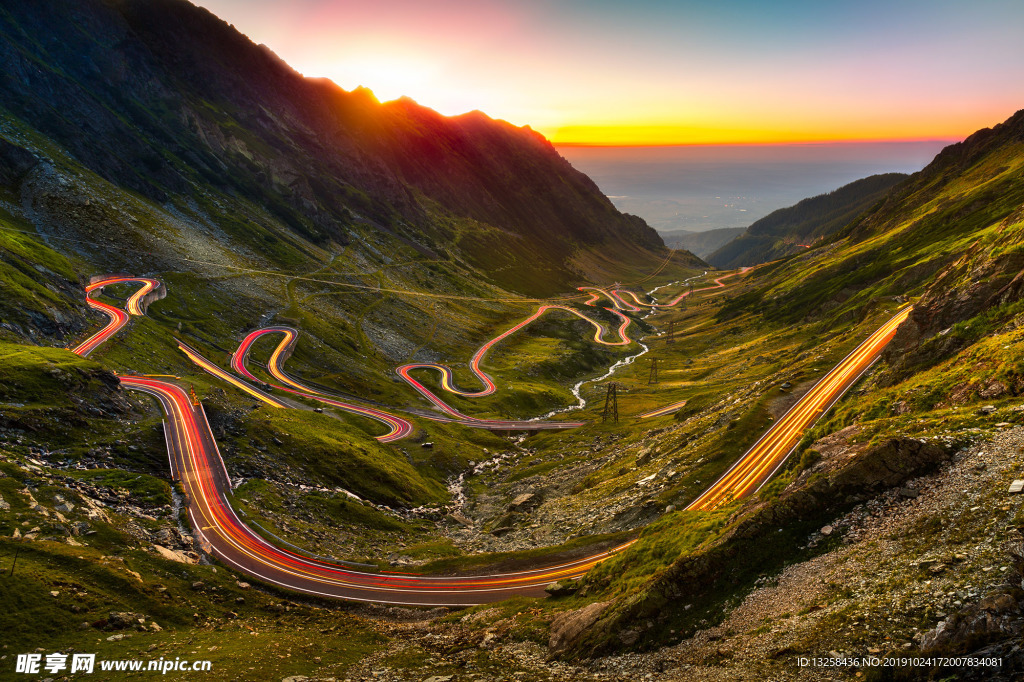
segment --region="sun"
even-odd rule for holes
[[[362,86],[371,89],[380,101],[388,101],[407,96],[417,99],[430,94],[431,90],[436,87],[437,67],[427,60],[414,58],[410,56],[380,53],[353,55],[337,62],[325,75],[347,89]]]
[[[408,49],[361,45],[357,47],[349,47],[343,52],[301,64],[300,71],[307,76],[328,78],[347,90],[363,87],[372,91],[379,101],[386,102],[405,96],[446,116],[454,116],[474,110],[500,111],[504,98],[500,88],[490,85],[482,87],[469,76],[465,68],[451,61],[445,61],[429,54]]]

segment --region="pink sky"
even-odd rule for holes
[[[380,0],[373,3],[326,0],[198,0],[255,41],[266,44],[304,75],[329,77],[347,90],[363,84],[384,100],[406,95],[447,115],[477,109],[520,125],[530,125],[558,143],[609,144],[663,144],[957,138],[1003,120],[1024,105],[1024,43],[1018,31],[1024,23],[1024,3],[1001,0],[902,2],[896,8],[880,0],[827,3],[793,0],[765,3],[742,0],[707,2],[643,0],[628,4],[598,0],[442,1]]]

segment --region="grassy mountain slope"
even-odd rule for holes
[[[303,79],[199,9],[162,0],[5,7],[0,13],[8,62],[0,124],[0,499],[0,555],[21,562],[3,589],[12,648],[69,647],[128,658],[147,647],[169,658],[202,647],[224,678],[250,678],[253,670],[359,679],[386,667],[399,679],[470,670],[481,678],[551,678],[538,644],[565,658],[672,645],[656,659],[622,658],[561,672],[576,679],[638,662],[626,678],[661,669],[683,680],[699,665],[718,677],[785,678],[798,674],[797,654],[924,651],[938,622],[1019,622],[1020,593],[1000,585],[1020,575],[1005,547],[1021,520],[1019,506],[998,494],[1017,472],[1024,370],[1012,350],[1021,343],[1024,112],[947,150],[851,223],[793,258],[754,269],[637,325],[676,333],[648,339],[649,353],[616,371],[621,420],[601,419],[608,381],[583,385],[582,429],[517,439],[424,421],[413,440],[385,446],[372,439],[380,427],[350,416],[297,411],[271,413],[192,367],[174,346],[181,337],[222,365],[245,331],[272,321],[298,325],[302,335],[288,369],[305,378],[398,408],[426,408],[422,399],[392,378],[395,365],[412,360],[452,363],[458,385],[474,385],[463,363],[480,344],[532,312],[537,304],[518,295],[582,283],[581,272],[668,300],[701,263],[681,253],[652,279],[662,254],[643,245],[644,228],[628,217],[607,214],[579,176],[563,173],[537,136],[476,115],[444,120],[407,102],[385,104]],[[201,396],[237,487],[234,503],[270,533],[320,554],[427,571],[504,565],[640,535],[637,545],[594,571],[570,596],[508,603],[400,627],[407,615],[294,599],[217,567],[190,563],[196,546],[178,527],[158,412],[150,400],[119,391],[109,370],[181,375]],[[707,515],[681,511],[805,390],[908,298],[918,306],[890,352],[805,439],[780,475],[755,495]],[[585,325],[551,317],[495,348],[485,364],[503,389],[485,400],[453,403],[483,417],[531,416],[575,402],[567,387],[637,350],[596,348]],[[80,298],[87,276],[112,269],[158,276],[169,294],[86,361],[60,348],[100,326]],[[931,649],[948,653],[1007,640],[1001,625]],[[467,525],[448,516],[448,480],[465,473]],[[676,414],[644,419],[644,411],[685,400]],[[39,41],[51,11],[62,41]],[[16,628],[24,613],[40,624],[31,639]],[[272,346],[266,339],[253,350],[256,362],[266,361]],[[110,303],[129,295],[125,286],[104,292]],[[548,200],[522,203],[547,186]],[[401,516],[383,506],[423,509]],[[522,552],[479,558],[477,551]]]
[[[707,256],[709,262],[719,268],[729,268],[751,266],[798,253],[809,245],[834,234],[846,226],[880,199],[893,187],[908,177],[904,174],[889,173],[872,176],[856,181],[826,194],[802,200],[793,206],[775,211],[749,226],[744,233]]]
[[[222,22],[184,2],[45,2],[0,8],[0,50],[8,67],[0,77],[0,375],[0,529],[3,561],[18,553],[18,570],[3,599],[51,626],[37,628],[33,646],[84,648],[120,629],[110,612],[146,615],[144,628],[129,622],[129,635],[149,638],[153,620],[169,631],[152,642],[171,648],[179,635],[207,637],[225,677],[250,677],[235,654],[248,639],[221,635],[225,626],[300,632],[312,617],[322,629],[333,626],[317,606],[290,604],[265,586],[243,594],[236,575],[159,554],[156,545],[180,553],[199,549],[178,523],[158,408],[150,399],[119,390],[111,371],[176,375],[200,395],[232,477],[243,480],[234,502],[274,536],[319,553],[392,567],[409,561],[460,560],[475,547],[455,541],[447,480],[497,453],[519,452],[519,446],[496,434],[418,419],[415,437],[391,446],[375,441],[381,425],[343,413],[257,409],[243,394],[194,368],[175,346],[181,338],[222,366],[245,332],[274,321],[299,327],[301,336],[288,370],[308,380],[402,411],[430,406],[394,376],[395,365],[415,361],[451,363],[460,386],[476,386],[464,364],[478,346],[534,312],[538,303],[522,294],[576,294],[579,284],[639,281],[649,287],[694,274],[703,263],[685,252],[669,254],[642,220],[619,214],[586,177],[572,170],[538,134],[475,114],[447,120],[408,101],[380,104],[369,95],[302,78]],[[463,401],[459,407],[479,416],[528,418],[574,401],[567,388],[637,349],[597,349],[578,337],[593,331],[548,320],[496,348],[484,366],[503,389],[484,401]],[[64,350],[100,327],[101,319],[85,305],[83,289],[91,275],[118,271],[157,277],[169,293],[85,361]],[[360,645],[344,642],[323,661],[351,661],[386,640],[366,624],[347,628]],[[308,655],[298,667],[269,653],[258,664],[302,673],[315,666]],[[104,301],[122,305],[132,287],[105,289]],[[308,620],[273,624],[292,607]],[[265,363],[273,345],[261,341],[252,358]],[[116,638],[97,648],[128,651]],[[424,508],[409,518],[388,508]]]
[[[793,614],[767,607],[764,632],[781,633],[790,627],[806,642],[790,650],[793,656],[846,645],[846,629],[854,630],[876,596],[903,599],[890,605],[875,646],[964,653],[994,642],[1008,651],[1016,630],[1002,625],[980,633],[976,619],[981,598],[1004,601],[1008,619],[1021,612],[1020,597],[989,572],[993,562],[1007,562],[1000,543],[1016,541],[1012,531],[1020,515],[992,490],[944,478],[949,468],[966,469],[986,454],[985,442],[1020,438],[1017,431],[1006,431],[1021,422],[1016,403],[1024,388],[1024,369],[1010,350],[1019,342],[1024,302],[1020,288],[1022,261],[1017,256],[1024,231],[1024,111],[943,151],[933,163],[888,194],[886,199],[825,244],[789,260],[758,268],[741,281],[714,314],[721,334],[736,325],[766,339],[785,328],[813,341],[796,363],[767,384],[778,386],[783,377],[800,389],[803,378],[789,378],[795,369],[811,364],[810,378],[820,375],[832,361],[809,354],[837,343],[847,348],[906,299],[915,300],[915,311],[879,364],[803,441],[780,476],[757,495],[722,510],[719,519],[687,512],[671,512],[644,530],[639,543],[583,580],[586,601],[610,602],[557,645],[576,655],[681,641],[680,650],[704,651],[701,637],[689,638],[705,630],[745,647],[763,631],[736,633],[716,625],[770,588],[773,580],[830,560],[847,551],[826,536],[836,524],[854,523],[881,507],[921,526],[920,534],[902,542],[906,558],[897,567],[879,545],[886,534],[848,537],[870,577],[857,579],[872,588],[828,591],[828,617],[791,619]],[[965,499],[992,499],[996,509],[987,521],[965,516],[957,533],[938,533],[915,507],[903,508],[925,490],[944,490],[941,497],[921,498],[936,514],[949,515],[966,502],[957,502],[952,489]],[[950,562],[960,562],[940,581],[953,597],[938,600],[941,609],[925,609],[914,595],[927,588],[929,574],[916,569],[915,558],[943,557],[937,576]],[[927,635],[947,614],[960,611],[957,636]],[[743,654],[744,664],[780,674],[792,663],[784,656],[766,666]],[[648,442],[665,464],[666,438],[656,434]],[[986,485],[1008,486],[1014,467],[999,467],[997,481]],[[703,354],[721,354],[734,340],[713,343]],[[740,414],[761,392],[746,397],[740,392]],[[986,538],[981,545],[967,547],[971,537]],[[701,665],[720,665],[701,653]],[[928,671],[903,671],[909,680]]]

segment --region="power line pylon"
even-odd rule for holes
[[[651,365],[648,383],[648,385],[659,384],[658,375],[658,362],[657,358],[651,358]]]
[[[672,320],[668,322],[668,327],[666,343],[674,343],[675,326],[675,322],[676,321]]]
[[[610,416],[617,423],[619,419],[617,404],[617,385],[614,383],[609,383],[607,389],[606,400],[602,417],[602,422],[606,422]]]

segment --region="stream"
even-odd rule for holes
[[[638,340],[641,350],[637,353],[619,360],[609,367],[608,371],[600,377],[581,380],[573,386],[572,393],[577,399],[577,404],[554,410],[544,415],[527,420],[532,422],[545,420],[557,414],[584,409],[587,403],[581,392],[584,385],[602,381],[610,377],[621,367],[631,364],[638,358],[649,352],[650,348],[642,340]],[[450,505],[461,514],[466,502],[464,483],[467,471],[447,480],[447,486],[452,498]],[[469,471],[473,474],[479,474],[493,467],[499,467],[503,461],[517,456],[522,453],[514,450],[495,454],[490,459],[477,463],[472,463]],[[660,289],[679,284],[683,284],[706,275],[706,272],[680,281],[673,281],[655,288],[645,293],[651,297]],[[643,316],[644,320],[657,310],[653,308]],[[522,442],[524,436],[520,435],[515,440],[517,446]],[[660,336],[665,332],[659,332],[654,336]],[[422,510],[411,510],[415,512]]]
[[[641,351],[633,355],[620,359],[611,366],[605,374],[599,377],[581,380],[573,386],[571,391],[577,400],[576,404],[554,410],[539,417],[533,418],[528,421],[540,421],[548,419],[554,415],[583,409],[587,403],[586,399],[581,394],[583,386],[589,383],[597,383],[610,377],[621,367],[631,364],[638,358],[647,353],[651,349],[641,340],[636,341],[641,346]],[[685,284],[690,281],[705,276],[707,271],[700,275],[694,276],[681,281],[674,281],[654,288],[646,293],[650,297],[660,289],[678,284]],[[645,319],[654,313],[657,309],[652,309],[641,319]],[[659,332],[654,336],[660,336],[665,332]]]

